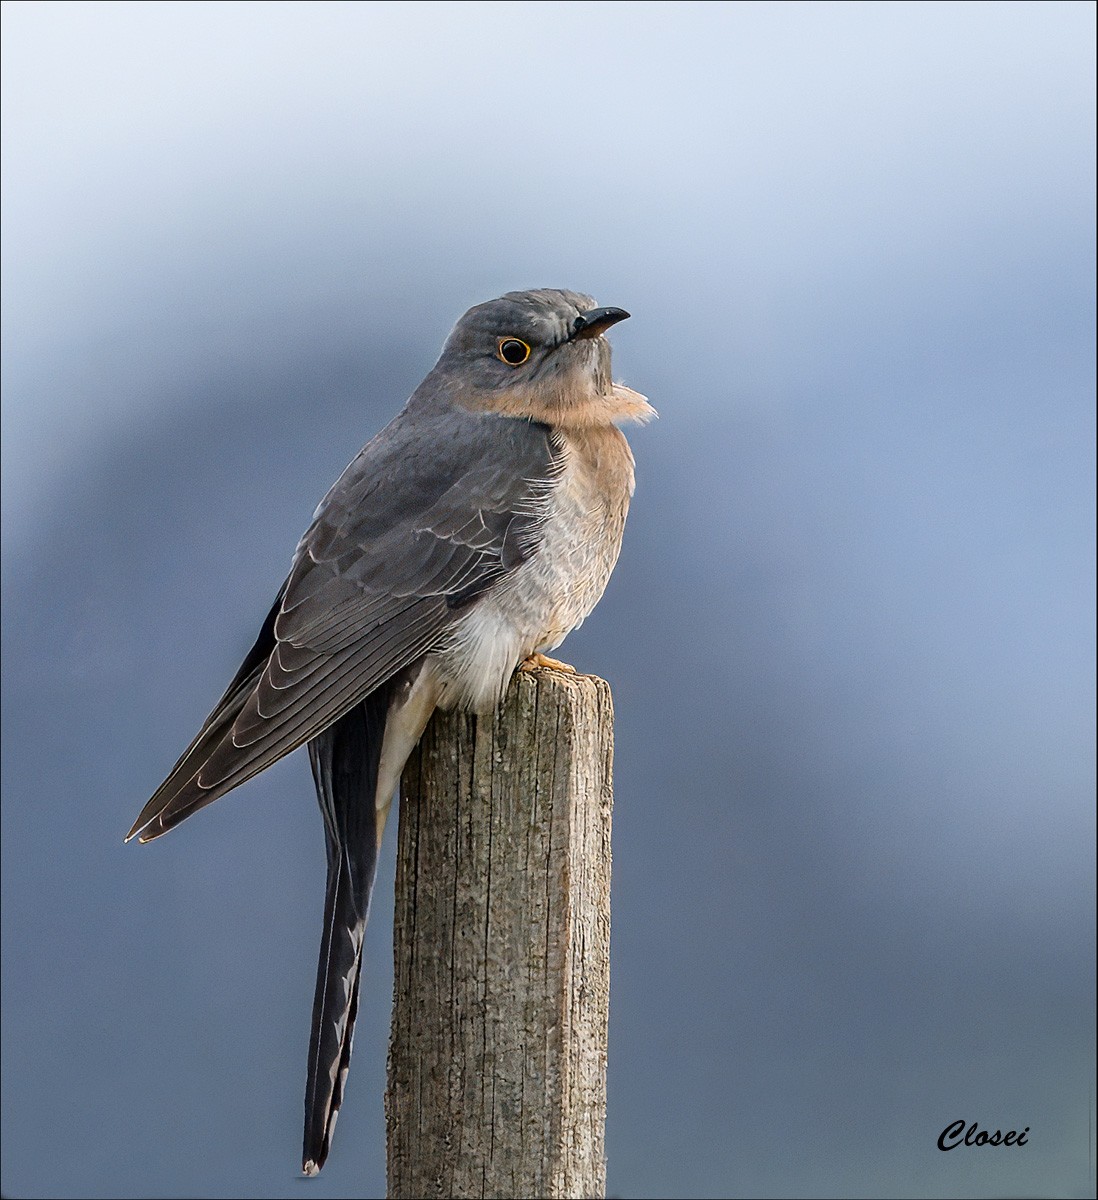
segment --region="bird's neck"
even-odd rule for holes
[[[472,410],[537,421],[556,428],[580,430],[614,426],[625,423],[646,423],[657,415],[643,395],[621,384],[614,384],[604,393],[594,393],[578,398],[553,387],[527,388],[520,391],[495,392],[478,390],[473,396],[462,393],[452,397],[459,405]]]

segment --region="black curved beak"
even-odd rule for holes
[[[629,313],[621,308],[611,307],[604,307],[591,310],[580,315],[574,321],[572,331],[566,340],[570,341],[582,338],[591,338],[596,337],[611,326],[629,317]]]

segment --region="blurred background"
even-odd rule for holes
[[[316,3],[11,3],[4,6],[3,773],[3,1192],[10,1196],[381,1196],[384,1192],[383,1088],[391,987],[391,837],[370,926],[355,1062],[331,1160],[317,1182],[297,1178],[307,1037],[323,899],[324,843],[304,752],[295,754],[150,848],[121,845],[131,820],[195,731],[253,639],[315,504],[356,450],[400,408],[465,307],[517,287],[573,287],[635,314],[612,334],[617,375],[650,397],[662,420],[632,434],[639,480],[621,562],[601,606],[561,653],[613,683],[617,716],[608,1186],[616,1197],[1094,1195],[1094,6],[1085,4]],[[938,1151],[938,1132],[960,1118],[992,1129],[1031,1128],[1023,1149]]]

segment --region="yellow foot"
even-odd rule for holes
[[[540,653],[535,653],[522,661],[517,668],[522,671],[532,671],[543,668],[557,670],[569,673],[576,673],[576,668],[571,665],[546,656]]]

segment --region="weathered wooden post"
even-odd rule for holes
[[[608,1016],[613,714],[609,686],[598,678],[542,669],[515,675],[499,712],[492,719],[437,713],[404,771],[400,812],[394,937],[395,987],[387,1098],[389,1196],[395,1198],[604,1197],[605,1191],[604,1124]]]

